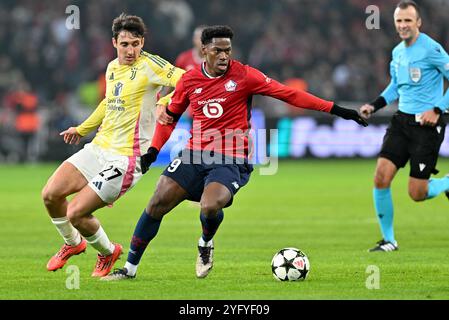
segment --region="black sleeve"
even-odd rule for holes
[[[384,97],[380,96],[368,104],[372,105],[374,108],[374,112],[376,112],[380,109],[386,106],[387,104],[387,103]]]

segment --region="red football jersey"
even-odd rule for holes
[[[231,157],[248,157],[248,134],[250,127],[251,108],[252,96],[258,94],[269,96],[282,100],[294,106],[304,108],[327,112],[331,110],[333,103],[314,96],[306,92],[290,88],[266,76],[258,70],[235,60],[231,60],[228,70],[223,76],[213,77],[207,74],[204,64],[185,73],[177,83],[168,111],[179,116],[190,106],[193,118],[193,124],[190,139],[187,148],[194,150],[205,150],[217,152]],[[168,139],[175,126],[164,126],[157,124],[152,146],[159,150]]]
[[[200,58],[202,57],[197,57],[194,52],[194,49],[190,49],[179,54],[180,55],[176,58],[175,65],[177,67],[183,69],[186,71],[188,71],[196,67],[196,66],[200,66],[203,61],[204,60]]]
[[[180,55],[176,58],[175,65],[175,66],[182,69],[186,71],[188,71],[196,67],[201,66],[201,64],[204,60],[196,54],[195,55],[194,49],[190,49],[179,54]],[[193,116],[190,108],[188,108],[188,114],[190,118],[193,118]]]

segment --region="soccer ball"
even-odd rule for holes
[[[310,269],[310,264],[308,259],[305,253],[300,250],[296,248],[284,248],[275,254],[273,258],[271,263],[272,271],[274,278],[280,281],[290,281],[305,280],[309,273]]]

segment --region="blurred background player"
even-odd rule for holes
[[[186,71],[190,70],[196,67],[199,67],[204,60],[201,50],[201,36],[202,32],[206,26],[204,25],[200,25],[194,29],[192,40],[193,46],[191,49],[181,52],[178,56],[175,61],[175,66],[176,66]],[[192,117],[192,111],[188,107],[186,115],[191,119]]]
[[[175,61],[175,66],[188,71],[192,69],[197,66],[201,66],[201,63],[204,61],[201,49],[201,36],[202,32],[206,26],[204,25],[200,25],[194,29],[192,40],[193,46],[191,49],[181,52],[178,56]]]
[[[95,216],[91,215],[94,211],[114,202],[136,184],[142,176],[140,155],[148,149],[154,132],[156,95],[162,86],[174,86],[183,72],[158,56],[142,51],[146,27],[142,19],[136,16],[122,14],[113,21],[112,30],[113,35],[112,42],[117,51],[117,58],[109,63],[106,72],[106,96],[93,113],[80,125],[61,132],[66,143],[78,144],[81,138],[99,126],[101,126],[92,142],[85,145],[84,148],[62,163],[48,181],[42,192],[42,198],[53,223],[65,242],[59,252],[48,261],[47,270],[54,271],[63,267],[70,257],[85,251],[88,242],[100,253],[92,276],[100,277],[107,275],[122,252],[122,246],[111,242]],[[76,193],[75,197],[69,202],[65,197]],[[165,97],[161,104],[169,99]]]
[[[40,117],[38,113],[38,96],[30,90],[29,85],[26,81],[21,81],[14,91],[10,92],[5,98],[5,106],[10,109],[14,115],[14,120],[15,128],[22,142],[19,148],[19,162],[35,161],[37,157],[36,147],[37,141],[36,136],[41,125]]]
[[[173,123],[163,125],[158,122],[151,146],[147,154],[142,157],[148,166],[155,160],[159,151],[171,135],[179,118],[190,104],[193,111],[193,127],[187,148],[169,164],[161,176],[154,194],[138,222],[133,235],[127,261],[123,269],[116,270],[103,280],[117,280],[134,278],[141,258],[149,242],[156,236],[163,216],[169,212],[184,200],[200,201],[200,218],[203,231],[198,243],[198,253],[196,265],[196,276],[201,279],[207,276],[213,265],[213,238],[224,217],[223,209],[230,206],[236,193],[248,183],[253,167],[248,162],[248,135],[251,113],[251,97],[256,94],[266,95],[282,100],[298,107],[332,113],[345,119],[353,120],[363,126],[367,125],[355,110],[342,108],[330,101],[323,100],[308,93],[290,88],[266,76],[258,70],[231,59],[233,31],[227,26],[212,26],[204,29],[201,37],[203,54],[205,61],[200,68],[195,68],[186,73],[178,83],[166,112],[174,119]]]
[[[449,190],[449,176],[439,179],[429,179],[431,174],[438,173],[436,167],[439,151],[444,138],[446,124],[444,122],[441,115],[449,106],[449,90],[444,96],[443,87],[444,77],[449,78],[449,56],[439,43],[420,31],[422,23],[419,9],[414,1],[404,0],[399,3],[394,13],[394,20],[397,32],[403,41],[393,49],[390,67],[391,82],[376,100],[368,104],[363,105],[360,109],[361,115],[368,119],[374,112],[399,99],[399,106],[398,111],[393,117],[387,130],[379,156],[375,172],[373,196],[375,209],[383,237],[370,251],[393,251],[398,250],[398,244],[395,238],[393,226],[393,216],[394,211],[390,186],[398,170],[404,167],[410,159],[410,174],[408,186],[408,192],[413,201],[422,201],[433,198],[441,193]]]

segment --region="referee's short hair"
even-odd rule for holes
[[[418,20],[421,17],[420,10],[416,2],[412,0],[402,0],[397,4],[397,8],[403,9],[407,9],[410,6],[414,7],[416,11]]]

